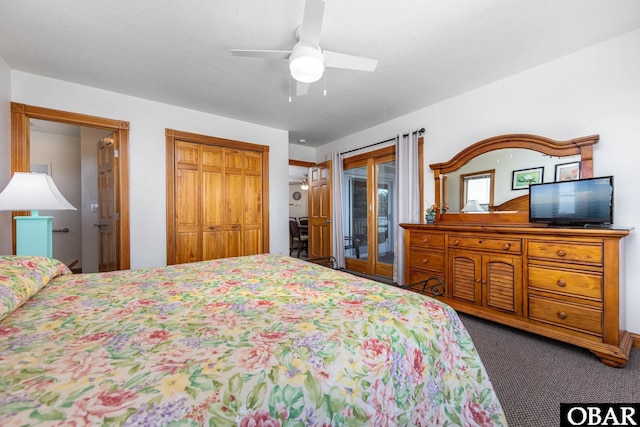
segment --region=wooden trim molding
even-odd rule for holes
[[[635,348],[640,348],[640,334],[631,333],[631,334],[633,341],[632,347]]]
[[[581,176],[588,176],[584,173],[586,168],[593,172],[593,164],[592,145],[598,142],[600,135],[594,135],[576,138],[569,140],[559,141],[537,135],[521,134],[508,134],[485,139],[475,143],[460,152],[448,162],[430,164],[431,170],[437,170],[442,174],[448,173],[456,170],[472,159],[487,152],[502,148],[522,148],[534,150],[549,155],[560,157],[574,155],[581,155]]]
[[[165,132],[167,141],[171,139],[176,140],[180,140],[228,148],[266,153],[270,151],[268,146],[233,140],[216,137],[197,134],[171,129],[166,129]]]
[[[316,165],[317,164],[313,162],[303,161],[299,160],[289,159],[289,165],[291,166],[308,167],[306,168],[311,167]]]
[[[11,102],[11,163],[12,173],[30,171],[30,119],[45,120],[85,127],[90,127],[110,130],[117,133],[119,148],[119,192],[120,224],[119,229],[120,249],[118,263],[120,269],[130,269],[130,215],[129,192],[129,122],[33,106]],[[15,222],[12,220],[13,251],[15,254]],[[30,215],[30,212],[13,212],[13,216],[22,215]]]

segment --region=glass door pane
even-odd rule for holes
[[[375,217],[377,221],[377,263],[390,264],[392,265],[394,260],[394,238],[396,219],[396,167],[395,160],[376,164],[377,194],[376,209],[377,211]]]
[[[368,182],[367,165],[350,169],[344,171],[343,188],[343,221],[345,241],[345,257],[355,258],[363,260],[367,260],[369,255],[368,246],[368,227],[367,218],[368,209],[367,188]]]

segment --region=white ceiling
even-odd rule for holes
[[[114,91],[290,131],[290,143],[303,138],[308,146],[318,146],[353,133],[640,27],[640,0],[327,0],[321,39],[321,48],[378,59],[380,63],[374,73],[328,69],[325,80],[312,84],[309,95],[288,101],[289,87],[287,61],[232,57],[230,48],[288,50],[295,44],[295,29],[302,21],[304,0],[192,0],[188,2],[165,0],[59,0],[51,3],[38,0],[0,1],[0,55],[12,69]],[[321,95],[325,85],[328,95]]]

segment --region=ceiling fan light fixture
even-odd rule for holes
[[[319,49],[299,44],[294,47],[294,49],[289,58],[289,67],[291,75],[295,80],[304,83],[311,83],[319,80],[323,75],[325,67],[323,54]]]

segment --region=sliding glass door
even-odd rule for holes
[[[345,242],[345,260],[347,269],[356,272],[387,277],[393,277],[394,245],[395,230],[397,224],[396,205],[397,189],[395,169],[395,154],[392,146],[381,150],[345,160],[343,182],[343,218]]]
[[[376,272],[385,271],[390,265],[392,270],[394,259],[394,241],[396,229],[396,187],[396,168],[395,159],[392,160],[376,163],[377,204],[375,204],[377,211],[376,215],[377,239],[376,238],[377,247]],[[389,277],[393,276],[392,271],[387,274],[382,274]]]

